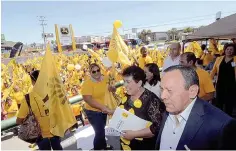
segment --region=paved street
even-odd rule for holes
[[[77,148],[77,141],[79,141],[83,143],[78,146],[84,147],[85,146],[86,150],[91,149],[93,148],[89,147],[88,149],[88,146],[91,146],[93,141],[93,129],[88,125],[84,127],[81,127],[74,133],[67,134],[62,140],[61,144],[65,151],[66,150],[76,150]],[[31,148],[29,148],[29,144],[21,140],[15,135],[14,135],[12,131],[10,132],[8,132],[2,136],[1,137],[1,150],[34,150]],[[108,144],[113,146],[115,151],[120,149],[119,137],[107,136],[107,142]],[[73,135],[76,133],[77,133],[77,135]],[[34,148],[37,149],[37,148],[38,147]]]

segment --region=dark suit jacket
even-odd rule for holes
[[[195,103],[192,109],[188,119],[181,137],[177,146],[176,150],[186,150],[183,145],[187,145],[190,150],[212,150],[216,149],[227,150],[233,149],[236,150],[236,120],[232,118],[219,109],[210,104],[209,103],[198,98]],[[156,144],[156,149],[160,149],[160,144],[162,132],[167,118],[169,113],[165,112],[163,116],[163,120],[160,129],[157,139]]]

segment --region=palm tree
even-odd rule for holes
[[[188,27],[183,30],[185,34],[186,33],[190,33],[194,31],[194,29],[190,27]]]
[[[150,35],[151,34],[151,30],[145,30],[145,29],[141,31],[138,35],[139,39],[140,39],[144,42],[146,43],[147,41],[147,35]]]
[[[176,37],[177,37],[179,32],[178,32],[177,28],[173,28],[167,32],[167,33],[169,37],[169,41],[171,38],[170,38],[172,35],[172,40],[176,40],[175,36]]]

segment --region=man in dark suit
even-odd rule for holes
[[[225,150],[232,149],[236,150],[236,120],[232,118],[217,108],[213,106],[207,102],[202,100],[197,97],[199,90],[199,80],[196,71],[192,68],[179,65],[167,68],[164,72],[161,82],[161,87],[162,91],[161,96],[166,107],[166,113],[164,113],[163,119],[158,136],[156,144],[156,149],[165,150],[210,150],[218,149]]]

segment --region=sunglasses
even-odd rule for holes
[[[95,74],[100,72],[100,69],[96,70],[93,70],[92,73]]]

